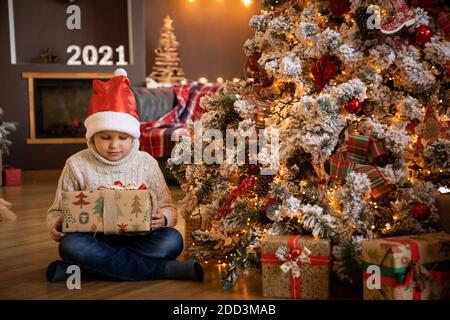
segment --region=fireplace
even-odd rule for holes
[[[106,79],[112,77],[112,74],[106,73],[24,73],[23,77],[28,79],[29,91],[30,136],[26,143],[34,144],[84,143],[85,130],[83,123],[86,117],[88,101],[92,93],[92,79]]]

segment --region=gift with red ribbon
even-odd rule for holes
[[[261,242],[261,251],[263,296],[277,298],[308,299],[329,299],[330,261],[330,241],[322,239],[316,239],[310,236],[271,236]]]
[[[423,300],[450,299],[450,235],[443,232],[418,235],[386,238],[362,242],[362,255],[364,295],[364,299],[371,300]],[[380,288],[374,286],[375,279],[372,266],[378,266],[380,271]]]
[[[392,190],[392,186],[387,183],[379,169],[374,165],[387,155],[382,140],[374,140],[367,136],[359,135],[351,135],[348,140],[348,146],[346,151],[336,153],[330,157],[330,179],[344,181],[349,173],[353,171],[367,174],[371,184],[371,194],[374,199],[381,199]]]

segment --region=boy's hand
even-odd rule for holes
[[[50,233],[53,240],[58,242],[61,238],[65,236],[65,234],[61,232],[62,230],[62,219],[59,219],[55,224],[51,230]]]
[[[152,229],[156,229],[166,225],[166,219],[162,212],[158,209],[154,215],[152,215],[151,226]]]

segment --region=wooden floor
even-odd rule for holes
[[[262,298],[260,276],[250,276],[242,280],[232,292],[224,292],[219,281],[220,266],[210,265],[205,268],[205,281],[201,283],[184,281],[113,282],[89,280],[82,281],[80,290],[71,290],[67,289],[65,282],[53,284],[47,282],[44,275],[47,265],[52,261],[58,259],[57,244],[49,238],[46,226],[46,211],[53,201],[56,183],[53,179],[43,182],[36,182],[36,179],[24,179],[24,185],[16,187],[1,187],[0,196],[13,204],[13,210],[17,216],[17,222],[0,222],[0,299],[160,299],[164,300],[169,299],[258,299]],[[182,192],[177,186],[170,186],[175,200],[182,198]],[[177,228],[182,232],[183,221],[179,221]]]

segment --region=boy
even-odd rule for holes
[[[183,248],[183,241],[179,232],[173,228],[177,221],[177,213],[168,188],[156,160],[148,154],[139,150],[140,122],[137,114],[136,101],[132,92],[125,70],[117,69],[113,78],[106,82],[93,80],[93,95],[89,101],[88,116],[84,123],[87,130],[86,135],[88,148],[79,152],[68,159],[60,177],[54,202],[48,212],[47,221],[52,239],[59,242],[59,252],[63,261],[54,261],[48,267],[46,275],[48,281],[52,282],[67,279],[66,266],[73,264],[80,266],[83,273],[102,278],[124,281],[155,279],[171,279],[203,281],[203,268],[195,261],[175,261]],[[151,222],[152,231],[143,235],[112,235],[81,233],[62,233],[62,191],[92,191],[103,186],[113,186],[118,180],[124,185],[139,186],[144,183],[156,196],[159,207]]]

